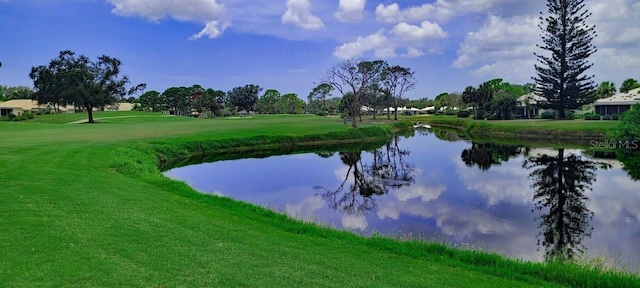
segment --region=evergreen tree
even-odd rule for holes
[[[539,17],[542,23],[538,25],[542,32],[543,45],[537,45],[548,53],[535,54],[541,65],[534,65],[538,76],[533,78],[536,85],[535,91],[547,100],[540,104],[545,108],[554,108],[558,118],[565,118],[565,109],[575,109],[593,101],[595,85],[592,80],[594,76],[583,75],[593,65],[587,61],[588,57],[597,51],[591,41],[596,37],[595,26],[588,26],[586,20],[592,15],[584,7],[584,0],[548,0],[547,5],[549,15]]]

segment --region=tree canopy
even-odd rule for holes
[[[628,79],[626,79],[622,84],[620,88],[620,92],[622,93],[626,93],[633,89],[640,88],[640,84],[636,79],[630,78]]]
[[[253,84],[249,84],[242,87],[236,87],[227,93],[228,100],[230,101],[232,105],[236,106],[239,110],[243,110],[249,113],[258,100],[260,92],[264,89],[257,85]]]
[[[128,76],[120,76],[120,67],[122,63],[119,59],[104,55],[97,58],[96,62],[83,55],[77,55],[70,50],[60,51],[58,58],[51,60],[48,66],[32,67],[30,77],[34,82],[34,87],[36,88],[35,97],[39,104],[68,105],[72,104],[78,107],[82,107],[87,111],[89,124],[94,122],[92,112],[94,108],[102,108],[107,105],[111,105],[122,99],[127,93],[125,87],[129,82]]]

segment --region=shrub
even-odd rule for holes
[[[612,120],[613,117],[610,115],[603,115],[602,118],[602,120]]]
[[[599,120],[601,119],[600,115],[593,113],[586,113],[588,114],[584,114],[584,119],[587,120]]]
[[[472,114],[468,111],[464,110],[461,110],[457,112],[457,116],[460,118],[467,118]]]
[[[427,110],[427,114],[434,114],[437,112],[434,110]]]
[[[33,113],[29,112],[24,112],[22,116],[27,119],[34,119],[34,117],[35,117]]]
[[[447,110],[445,113],[445,115],[456,115],[457,113],[453,110]]]
[[[542,118],[540,119],[555,119],[556,113],[551,111],[546,111],[542,113],[541,113],[540,117]]]
[[[574,112],[570,111],[566,114],[566,119],[570,120],[574,120],[576,119],[575,114]]]
[[[615,113],[616,114],[612,114],[612,120],[619,120],[620,117],[619,114]]]

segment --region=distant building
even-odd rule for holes
[[[603,116],[608,115],[619,114],[623,113],[628,110],[630,110],[632,106],[640,102],[640,88],[636,88],[626,93],[619,93],[607,98],[597,100],[594,105],[595,107],[595,113]]]
[[[533,118],[538,116],[546,110],[539,108],[538,104],[546,100],[545,98],[533,92],[520,96],[517,100],[516,114],[516,118]]]
[[[15,99],[4,102],[0,102],[0,117],[5,117],[11,114],[18,116],[20,116],[25,112],[38,113],[53,112],[56,108],[52,105],[38,105],[37,101],[32,100],[28,99]],[[74,113],[75,111],[74,106],[61,106],[57,107],[59,112],[66,113]]]

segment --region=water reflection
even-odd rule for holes
[[[572,149],[529,148],[511,145],[442,141],[435,134],[419,133],[412,137],[400,137],[386,144],[361,150],[345,148],[343,152],[323,152],[217,162],[185,167],[166,172],[170,177],[183,180],[202,192],[219,194],[282,211],[296,218],[315,221],[340,229],[346,229],[366,235],[376,232],[393,236],[408,235],[496,252],[512,257],[540,261],[547,259],[569,259],[585,251],[587,257],[610,255],[635,271],[640,271],[640,249],[637,244],[640,234],[640,195],[637,184],[622,169],[622,163],[612,159],[599,159],[612,156]],[[612,169],[600,169],[598,161],[614,164]],[[439,135],[451,139],[456,135],[450,132]]]
[[[468,149],[463,150],[461,156],[462,161],[469,167],[471,167],[475,165],[482,170],[485,171],[489,170],[491,166],[498,165],[509,160],[509,159],[520,155],[523,151],[524,147],[520,146],[489,143],[472,143],[472,147]]]
[[[406,149],[401,149],[399,145],[400,137],[396,137],[382,147],[374,150],[371,164],[363,164],[362,157],[362,152],[339,152],[340,161],[348,167],[343,180],[337,189],[329,189],[322,186],[315,186],[314,189],[322,191],[320,194],[324,200],[328,202],[330,208],[343,214],[361,216],[376,208],[376,203],[373,197],[387,194],[392,189],[396,189],[409,185],[414,182],[415,172],[415,167],[404,159],[411,153]],[[351,179],[348,190],[344,191],[345,184]]]
[[[538,246],[541,240],[545,250],[545,260],[550,261],[561,261],[572,260],[576,255],[584,253],[583,238],[591,236],[592,229],[589,224],[594,215],[587,207],[588,198],[584,192],[592,190],[592,184],[595,180],[597,167],[596,162],[588,160],[580,155],[572,153],[565,156],[565,149],[558,149],[556,155],[540,154],[527,158],[522,166],[533,171],[528,175],[533,181],[535,208],[543,213],[535,218],[539,223]]]

